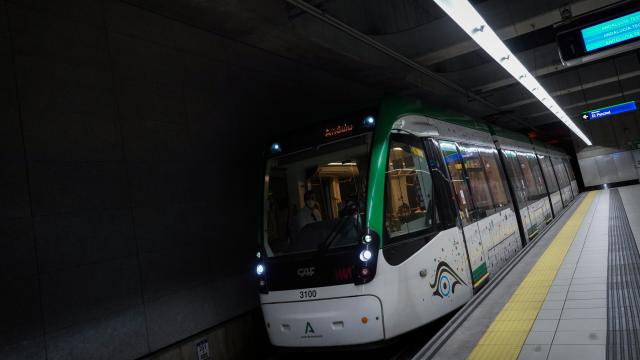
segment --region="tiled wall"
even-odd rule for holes
[[[197,359],[197,345],[206,341],[210,359],[229,360],[260,359],[269,358],[276,350],[269,344],[261,312],[256,310],[241,315],[225,322],[220,325],[197,334],[169,347],[155,352],[144,358],[146,360],[192,360]]]
[[[332,94],[300,79],[316,79],[362,99],[378,96],[365,88],[115,0],[0,0],[0,151],[0,359],[117,359],[138,357],[167,346],[258,306],[251,274],[257,230],[261,151],[264,140],[274,130],[291,124],[312,105],[316,116],[321,102],[336,100]]]

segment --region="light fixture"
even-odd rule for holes
[[[367,235],[364,235],[363,239],[365,243],[371,243],[372,239],[372,236],[369,234],[365,234]]]
[[[272,154],[277,154],[281,152],[282,150],[281,146],[280,144],[276,142],[277,143],[273,143],[270,148]]]
[[[258,264],[256,268],[256,271],[257,275],[262,275],[264,272],[264,266],[262,264]]]
[[[549,94],[500,39],[482,17],[468,1],[464,0],[434,0],[442,9],[451,18],[484,50],[500,65],[517,80],[551,111],[572,131],[588,145],[593,145],[588,137],[582,132],[556,103]]]
[[[358,164],[354,162],[331,162],[326,165],[333,166],[355,166]]]
[[[372,255],[371,251],[367,249],[365,249],[360,253],[359,257],[362,262],[366,262],[371,259]]]
[[[370,128],[374,126],[375,124],[375,119],[373,116],[369,115],[370,116],[366,116],[363,120],[363,126],[367,128]]]

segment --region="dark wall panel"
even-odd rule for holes
[[[138,357],[204,330],[258,306],[251,275],[259,219],[260,173],[263,146],[269,134],[283,132],[286,127],[299,127],[332,111],[325,104],[344,104],[348,93],[360,102],[380,97],[366,88],[225,38],[155,14],[118,0],[0,0],[0,269],[4,297],[0,297],[0,359],[114,359]]]

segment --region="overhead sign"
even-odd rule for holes
[[[581,118],[584,120],[593,120],[614,115],[636,110],[636,101],[631,101],[629,102],[623,103],[606,107],[593,110],[586,111],[581,114]]]
[[[610,20],[596,25],[585,28],[581,30],[582,36],[585,46],[587,52],[617,44],[632,39],[640,37],[640,10],[633,13]]]

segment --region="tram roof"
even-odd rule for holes
[[[381,107],[383,113],[385,108],[390,110],[394,115],[394,121],[402,115],[415,114],[423,115],[427,117],[457,125],[485,132],[492,132],[489,126],[486,122],[474,118],[468,115],[457,112],[436,107],[428,104],[421,100],[407,98],[395,97],[384,100]]]

